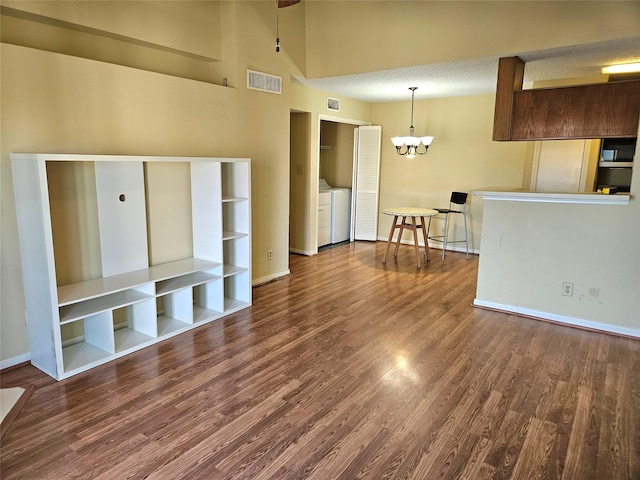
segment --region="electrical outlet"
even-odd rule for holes
[[[267,253],[267,258],[268,260],[272,260],[273,258],[273,252],[270,248]]]
[[[574,284],[569,282],[563,282],[562,287],[562,295],[565,296],[572,297],[573,295]]]

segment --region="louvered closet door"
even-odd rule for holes
[[[355,201],[354,212],[355,217],[354,228],[354,240],[377,241],[380,158],[381,126],[361,126],[356,129],[355,136],[355,147],[356,175],[354,187],[355,192],[354,197]]]

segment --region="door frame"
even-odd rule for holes
[[[550,142],[580,141],[584,142],[582,154],[580,175],[578,181],[578,192],[588,192],[593,191],[596,176],[598,155],[600,147],[599,139],[568,139],[566,140],[554,140]],[[540,160],[543,143],[543,141],[534,141],[534,148],[530,182],[530,191],[538,191],[538,178],[540,166]]]
[[[312,155],[312,162],[315,163],[310,170],[314,173],[310,181],[310,204],[313,210],[309,218],[311,219],[309,232],[313,232],[313,237],[310,242],[312,252],[312,256],[318,253],[318,221],[317,217],[318,203],[318,193],[320,169],[320,129],[322,121],[328,121],[350,125],[355,127],[362,126],[369,126],[373,124],[369,121],[366,121],[344,117],[319,113],[317,120],[317,130],[315,155]],[[356,165],[354,161],[352,179],[355,174]],[[353,225],[353,217],[351,221]]]

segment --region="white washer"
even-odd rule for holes
[[[331,224],[332,210],[331,206],[332,200],[332,194],[327,190],[320,190],[318,196],[318,247],[322,247],[331,243]]]
[[[350,239],[350,224],[351,202],[351,189],[347,188],[331,188],[332,198],[332,213],[331,236],[331,243],[339,243]]]
[[[334,188],[329,185],[324,178],[319,180],[319,192],[330,192],[332,197],[331,202],[331,225],[330,244],[339,243],[350,239],[350,225],[351,203],[351,188]]]

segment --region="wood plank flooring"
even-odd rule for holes
[[[35,391],[2,439],[0,476],[3,480],[18,479],[392,479],[546,479],[597,480],[640,479],[640,341],[473,308],[478,257],[466,260],[463,254],[448,253],[443,263],[434,250],[431,262],[416,270],[414,249],[402,246],[397,259],[381,264],[385,243],[356,242],[321,252],[317,257],[291,256],[291,275],[254,289],[254,307],[59,383],[29,365],[3,371],[2,387],[34,385]]]

